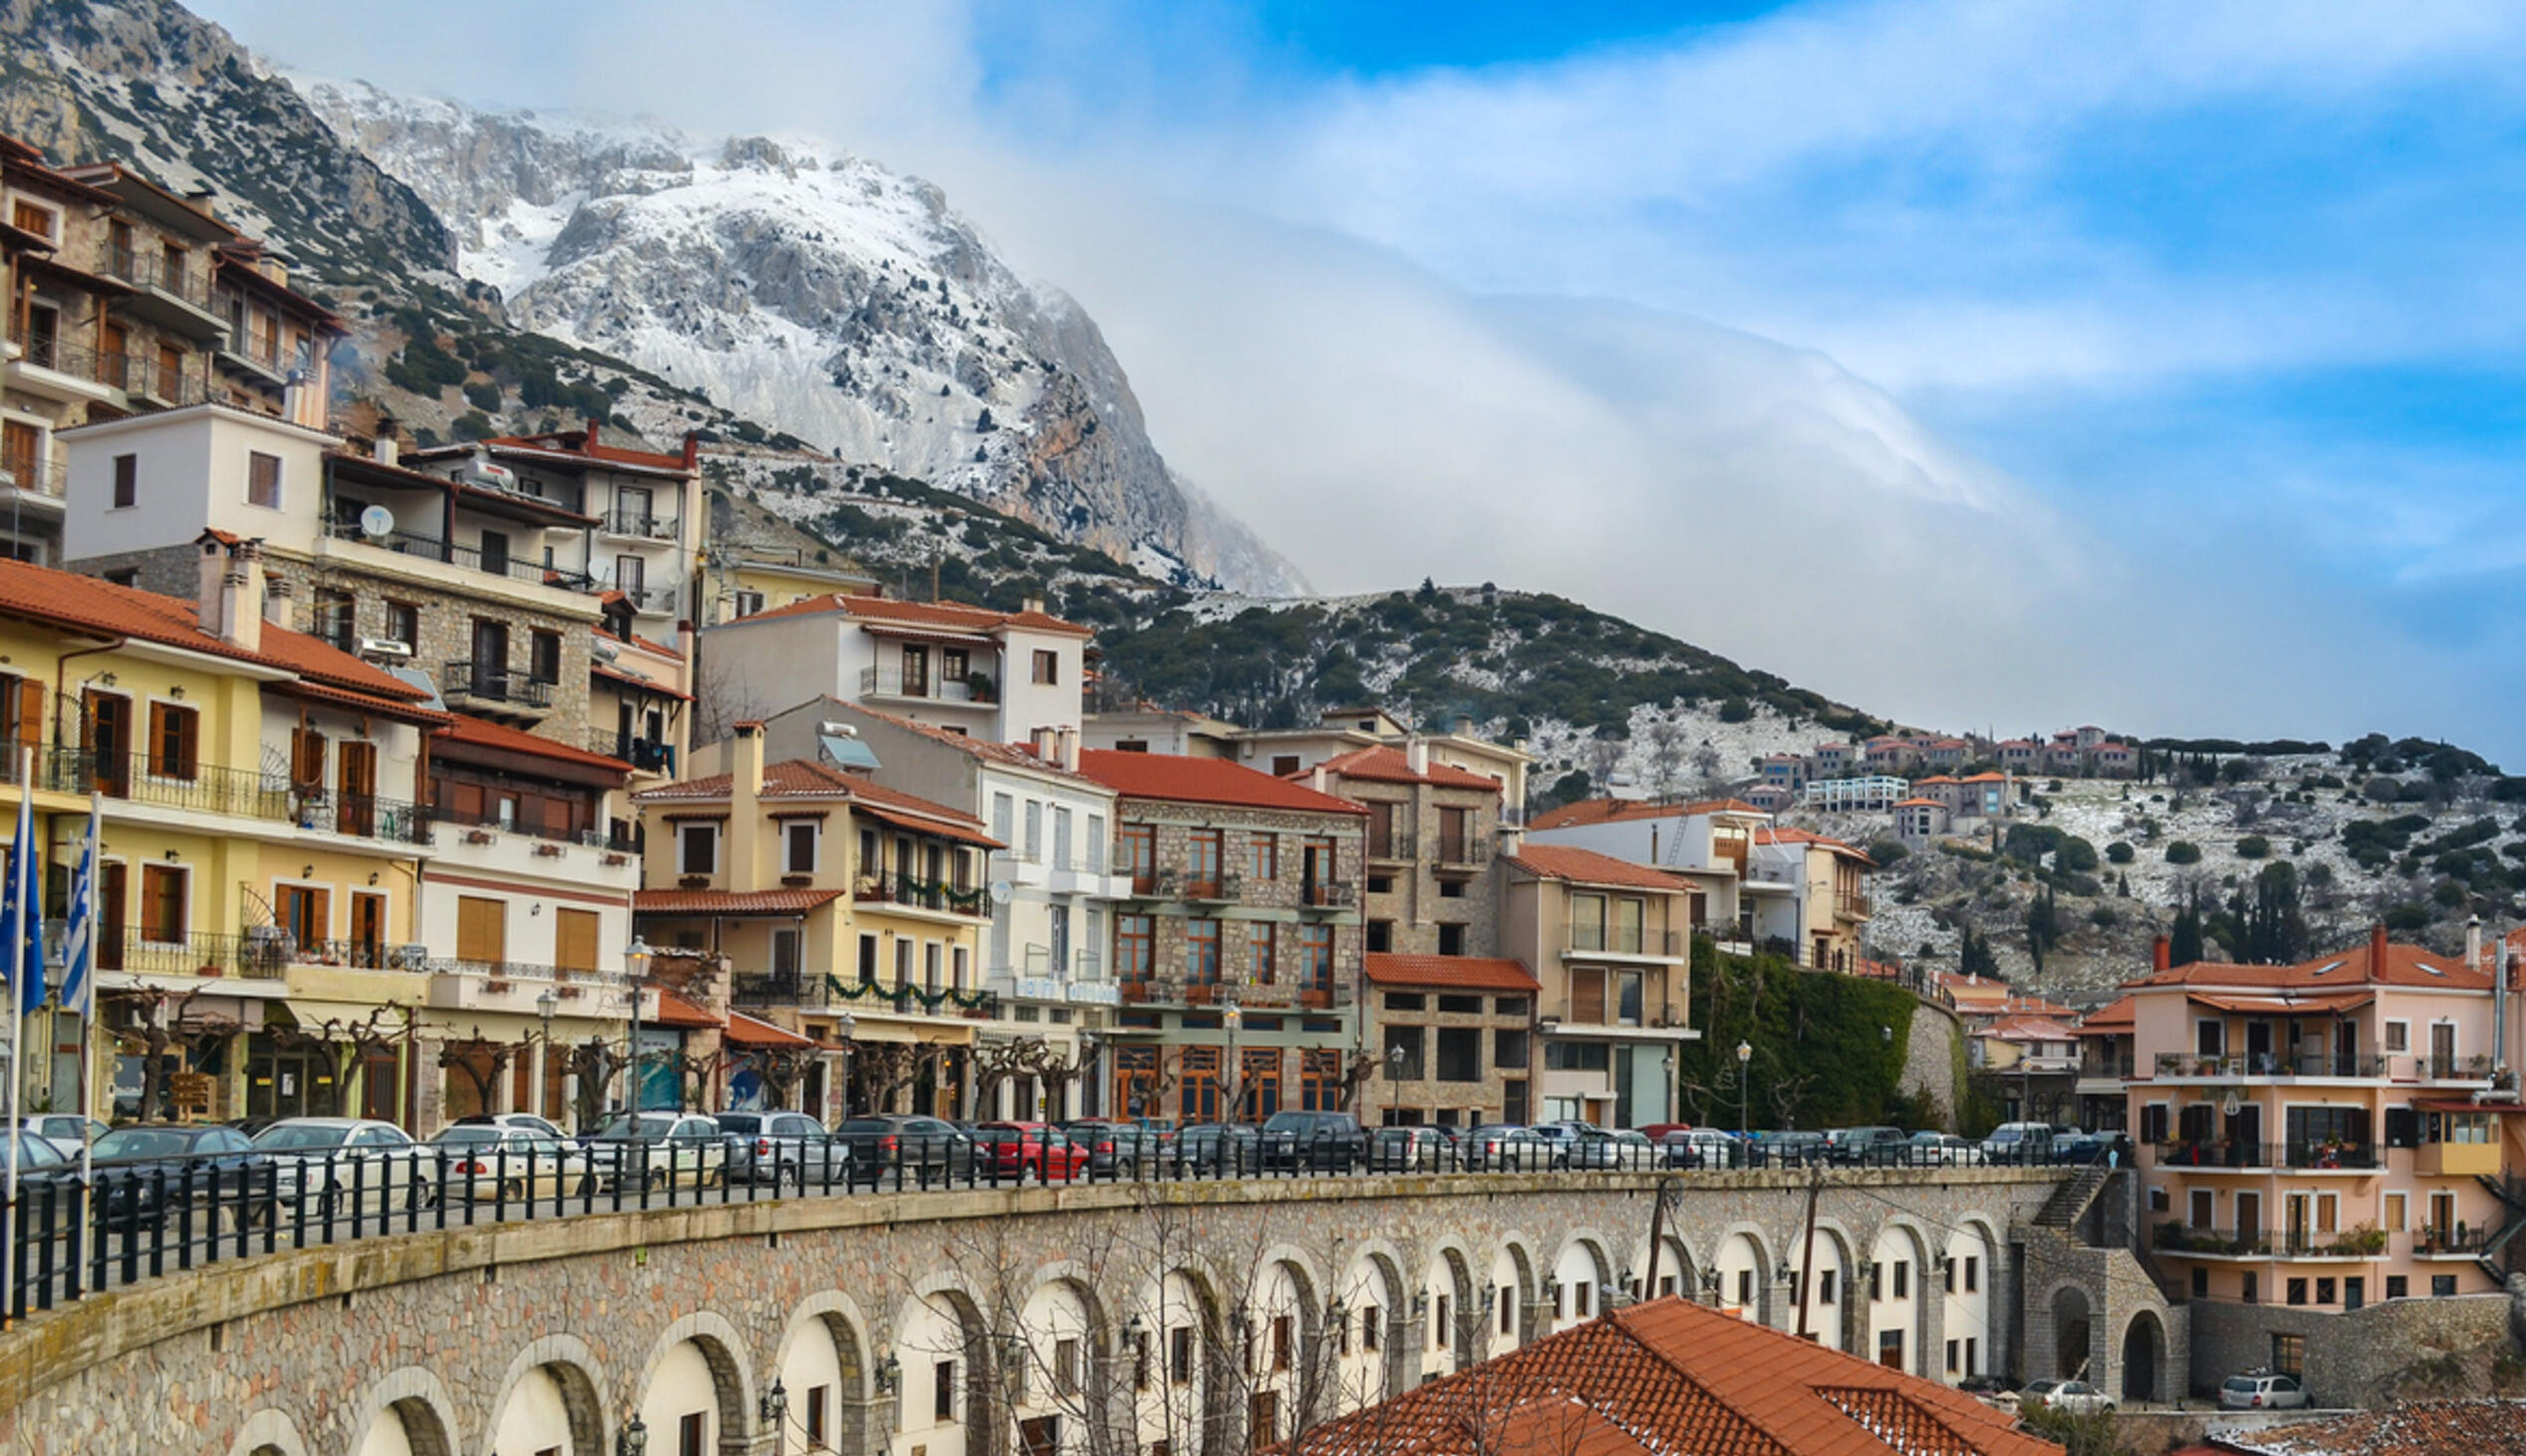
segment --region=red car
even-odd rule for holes
[[[1001,1179],[1023,1181],[1029,1176],[1042,1181],[1082,1181],[1088,1177],[1093,1154],[1059,1126],[1039,1121],[996,1121],[977,1123],[973,1130],[978,1157],[988,1157],[988,1167]]]

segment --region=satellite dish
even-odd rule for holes
[[[2225,1097],[2222,1103],[2222,1113],[2228,1116],[2233,1116],[2237,1115],[2241,1107],[2240,1097],[2232,1091]]]
[[[989,883],[988,890],[991,900],[996,904],[1008,904],[1013,896],[1013,886],[1008,880],[996,880]]]
[[[395,523],[392,512],[382,505],[371,504],[362,511],[359,522],[363,535],[373,539],[382,538],[393,531]]]

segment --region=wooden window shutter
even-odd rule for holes
[[[504,900],[473,896],[460,896],[458,900],[457,956],[460,961],[497,966],[505,961],[505,924],[507,905]]]
[[[600,918],[597,912],[564,908],[556,910],[556,966],[565,969],[579,971],[597,970]]]
[[[1604,972],[1594,969],[1579,969],[1570,972],[1571,1002],[1570,1021],[1582,1024],[1602,1024],[1605,1020],[1605,989]]]
[[[47,700],[46,685],[42,680],[27,679],[20,682],[16,741],[27,748],[40,745]]]

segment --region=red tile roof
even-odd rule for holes
[[[1539,877],[1573,882],[1641,888],[1681,893],[1685,886],[1676,877],[1649,866],[1641,865],[1592,850],[1569,846],[1523,844],[1505,859]]]
[[[788,760],[764,766],[760,800],[835,800],[852,802],[899,827],[948,837],[990,848],[1001,848],[1000,843],[984,834],[981,821],[958,810],[889,788],[826,764],[802,760]],[[657,786],[633,796],[639,804],[727,801],[731,796],[734,776],[725,773]]]
[[[1364,817],[1367,812],[1357,805],[1225,760],[1107,750],[1086,749],[1081,752],[1081,773],[1128,798]]]
[[[755,613],[723,625],[737,626],[794,616],[841,612],[857,619],[971,632],[985,632],[1011,625],[1088,637],[1091,629],[1038,610],[1011,612],[953,603],[917,603],[859,594],[835,593],[810,598]]]
[[[1404,752],[1391,747],[1374,746],[1355,750],[1324,761],[1320,767],[1345,778],[1376,782],[1428,784],[1439,787],[1473,789],[1499,794],[1503,787],[1499,780],[1433,761],[1424,772],[1414,773]],[[1292,781],[1303,780],[1313,771],[1303,770],[1284,777]]]
[[[2198,962],[2172,968],[2124,983],[2128,989],[2185,986],[2248,989],[2291,988],[2328,991],[2348,985],[2381,984],[2478,991],[2488,990],[2493,978],[2487,970],[2465,967],[2461,955],[2447,956],[2413,944],[2390,943],[2381,963],[2374,964],[2373,941],[2364,940],[2353,946],[2288,966]]]
[[[812,1048],[818,1045],[814,1040],[768,1022],[731,1010],[726,1025],[726,1040],[735,1045],[762,1048]]]
[[[2080,1023],[2081,1034],[2109,1035],[2130,1032],[2136,1028],[2136,1005],[2132,997],[2126,996],[2087,1015]]]
[[[1365,958],[1365,974],[1372,983],[1439,988],[1532,993],[1541,989],[1538,980],[1516,959],[1369,952]]]
[[[823,701],[846,716],[857,714],[952,747],[974,758],[1081,782],[1092,782],[1036,755],[1029,746],[975,738],[878,710],[861,703],[827,696]]]
[[[1489,1456],[1533,1452],[1564,1456],[1631,1456],[1635,1453],[1720,1453],[1724,1456],[1876,1456],[1934,1452],[1944,1456],[2060,1456],[2061,1447],[2015,1430],[2013,1419],[1960,1392],[1709,1308],[1670,1298],[1609,1314],[1344,1417],[1319,1424],[1274,1450],[1297,1456]]]
[[[702,889],[643,889],[635,892],[633,908],[638,913],[714,915],[755,915],[804,913],[841,897],[841,889],[788,889],[749,891]]]
[[[2069,1042],[2076,1039],[2077,1031],[2069,1023],[2053,1018],[2029,1016],[2011,1016],[1999,1019],[1978,1034],[2010,1042]]]
[[[2373,1410],[2277,1427],[2220,1434],[2211,1445],[2214,1451],[2262,1456],[2478,1456],[2526,1451],[2526,1401],[2501,1397],[2410,1401]]]
[[[1560,807],[1537,815],[1530,823],[1530,830],[1547,830],[1645,819],[1689,817],[1718,813],[1761,815],[1767,812],[1736,798],[1687,802],[1594,799]]]
[[[356,704],[369,704],[435,724],[440,716],[424,706],[425,692],[315,637],[266,623],[261,627],[260,649],[249,651],[202,629],[194,603],[16,561],[0,561],[0,613],[75,630],[125,636],[295,672],[308,681],[341,690]]]
[[[625,762],[507,726],[463,715],[451,715],[447,726],[438,731],[441,739],[511,752],[628,775],[632,767]]]
[[[710,1029],[723,1027],[723,1023],[704,1008],[671,990],[659,989],[657,1007],[645,1017],[650,1024],[691,1029]]]

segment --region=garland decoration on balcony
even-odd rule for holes
[[[848,983],[828,974],[827,984],[834,994],[855,1001],[872,999],[899,1004],[906,1001],[916,1002],[927,1012],[934,1013],[943,1005],[952,1005],[961,1010],[972,1011],[988,1010],[994,1003],[994,994],[987,991],[964,992],[947,986],[934,992],[912,985],[891,987],[879,983]]]

